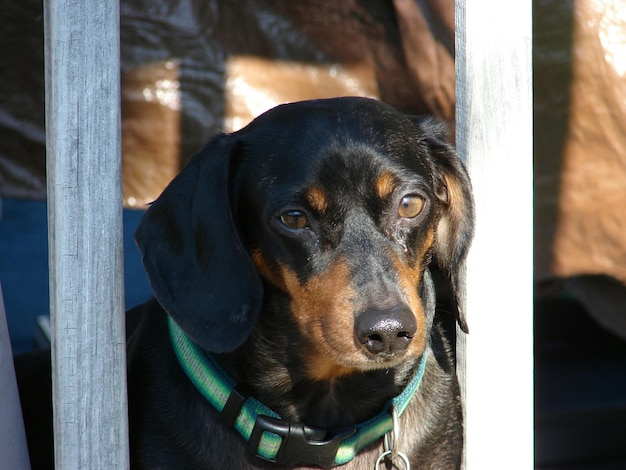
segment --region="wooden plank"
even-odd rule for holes
[[[55,449],[55,468],[128,468],[128,449],[123,282],[119,45],[119,1],[86,0],[82,1],[44,0],[45,39],[46,113],[50,271]]]
[[[23,470],[30,469],[30,464],[18,390],[16,382],[12,351],[6,319],[1,286],[0,288],[0,437],[0,468],[6,469]]]
[[[466,438],[465,469],[501,468],[514,469],[533,469],[533,341],[532,164],[532,123],[531,0],[513,1],[492,0],[472,1],[456,0],[457,149],[467,163],[473,182],[476,201],[477,225],[475,239],[467,261],[466,310],[470,333],[467,337],[459,336],[460,371],[466,410]]]

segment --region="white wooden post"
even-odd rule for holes
[[[532,121],[531,0],[456,0],[457,145],[459,153],[467,162],[473,183],[476,202],[477,225],[475,238],[467,261],[466,310],[470,333],[466,338],[459,334],[460,372],[464,388],[466,435],[465,468],[472,470],[490,468],[533,469],[533,342],[532,161]]]
[[[55,466],[59,469],[128,468],[128,441],[123,286],[119,45],[119,1],[85,0],[80,1],[44,0],[45,39],[46,113],[50,272],[55,450]]]

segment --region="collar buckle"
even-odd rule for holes
[[[300,464],[315,465],[324,468],[330,468],[336,465],[335,460],[338,450],[342,442],[355,434],[357,430],[354,426],[336,428],[331,430],[308,426],[298,423],[293,423],[259,414],[257,418],[248,442],[248,450],[255,455],[271,462],[286,466],[292,466]],[[259,455],[258,450],[260,442],[264,432],[272,433],[281,437],[282,441],[276,456],[272,459],[268,459]]]

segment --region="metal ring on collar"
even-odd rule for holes
[[[391,406],[392,422],[392,429],[390,433],[385,434],[384,439],[384,450],[390,452],[392,460],[398,455],[398,445],[400,434],[400,429],[399,418],[396,406]]]
[[[399,458],[403,462],[405,470],[410,470],[410,463],[406,455],[398,450],[400,434],[400,429],[399,418],[396,406],[392,406],[391,410],[392,420],[392,429],[389,433],[385,434],[383,443],[384,451],[379,457],[374,468],[377,470],[384,460],[389,460],[392,462]]]
[[[388,459],[392,460],[391,456],[392,452],[388,450],[382,453],[379,457],[375,465],[375,470],[378,470],[383,461]],[[404,466],[404,470],[410,470],[411,466],[408,458],[405,454],[401,452],[397,452],[397,456],[402,462]]]

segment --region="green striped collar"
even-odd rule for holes
[[[381,413],[367,421],[348,428],[335,429],[330,431],[285,421],[273,411],[252,397],[243,392],[212,356],[195,344],[178,326],[171,317],[168,317],[170,336],[175,353],[182,367],[193,384],[208,402],[220,413],[225,424],[234,428],[243,437],[252,453],[263,459],[283,465],[315,465],[326,468],[342,465],[349,462],[364,448],[393,430],[392,408],[401,416],[420,385],[424,374],[426,360],[424,354],[416,372],[406,388],[397,396],[388,402]]]

